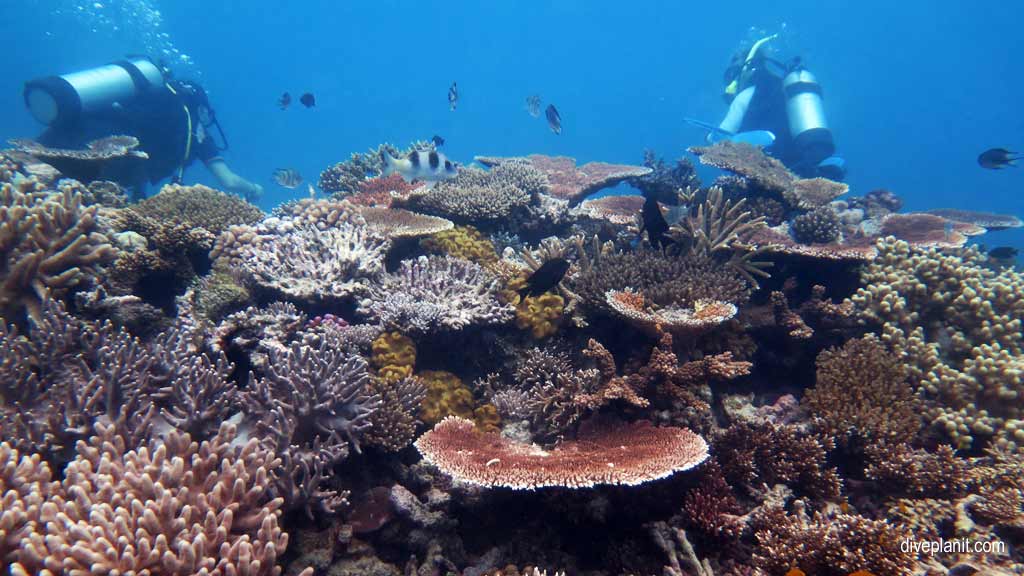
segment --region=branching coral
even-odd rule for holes
[[[869,335],[859,339],[850,340],[842,347],[823,351],[818,356],[816,386],[805,394],[804,402],[826,434],[845,444],[854,436],[865,442],[909,442],[914,438],[921,425],[918,404],[913,390],[907,379],[907,371],[897,356],[889,352],[877,337]]]
[[[497,300],[500,286],[498,279],[477,264],[449,257],[424,257],[411,261],[403,261],[397,273],[386,276],[379,284],[372,285],[367,297],[360,302],[360,312],[391,326],[423,334],[459,330],[472,326],[500,324],[510,320],[513,315],[513,309]]]
[[[577,441],[565,441],[549,452],[533,445],[517,444],[497,434],[477,431],[471,421],[449,416],[415,442],[417,447],[426,460],[458,479],[483,486],[533,489],[550,486],[588,488],[598,484],[635,485],[656,480],[697,466],[707,458],[707,445],[701,437],[686,429],[666,427],[658,428],[647,422],[595,424],[581,431]]]
[[[925,404],[924,416],[948,435],[959,448],[971,446],[974,440],[982,440],[975,447],[983,447],[986,440],[994,437],[995,444],[1011,448],[1024,444],[1017,431],[1024,414],[1018,399],[1024,395],[1024,334],[1024,276],[1010,268],[997,272],[984,267],[984,256],[974,248],[958,253],[945,253],[934,249],[913,250],[908,243],[889,239],[878,243],[879,257],[861,272],[863,286],[852,299],[863,320],[881,324],[884,340],[901,359]]]
[[[258,286],[289,297],[309,301],[334,301],[364,293],[368,288],[368,284],[384,273],[384,258],[387,248],[387,241],[370,232],[368,228],[345,223],[323,230],[310,227],[295,228],[292,232],[274,236],[256,246],[248,245],[242,260],[242,269]]]
[[[427,394],[427,389],[421,379],[413,377],[396,380],[388,380],[380,378],[371,379],[367,390],[381,398],[381,407],[369,416],[370,425],[364,433],[365,443],[389,452],[397,452],[404,448],[414,439],[419,409]]]
[[[652,172],[651,168],[637,166],[609,164],[601,162],[592,162],[577,167],[575,158],[567,157],[553,157],[535,154],[524,158],[475,157],[475,160],[487,166],[499,167],[504,164],[516,164],[525,162],[545,176],[549,184],[545,193],[558,199],[567,200],[574,206],[590,195],[602,189],[612,187],[625,180],[646,175]]]
[[[717,459],[729,484],[742,487],[750,493],[762,485],[786,484],[816,498],[835,499],[839,497],[841,489],[840,479],[835,469],[826,464],[826,454],[833,446],[829,443],[799,432],[795,426],[786,425],[738,423],[731,426],[713,442]]]
[[[52,195],[36,192],[23,192],[10,183],[0,186],[0,256],[3,262],[0,266],[0,316],[8,321],[20,321],[26,311],[30,317],[38,319],[41,313],[41,302],[50,295],[60,297],[72,289],[94,282],[102,274],[103,266],[116,259],[117,251],[109,242],[97,220],[97,207],[82,207],[82,196],[68,191]]]
[[[89,443],[79,442],[77,458],[68,465],[59,487],[48,494],[47,473],[22,476],[22,481],[35,485],[36,499],[45,498],[38,521],[24,526],[13,569],[15,574],[42,573],[90,574],[96,573],[227,574],[280,575],[277,559],[287,548],[288,538],[278,524],[281,499],[267,499],[267,487],[280,462],[253,439],[240,448],[233,447],[234,429],[226,425],[210,442],[194,443],[188,436],[173,431],[164,441],[133,450],[109,428],[101,426]]]
[[[769,574],[782,574],[794,568],[816,576],[847,576],[859,570],[881,575],[911,576],[917,564],[916,555],[900,546],[910,536],[906,532],[884,521],[870,520],[861,516],[849,514],[826,515],[820,511],[809,517],[798,500],[795,514],[786,514],[782,508],[770,508],[762,512],[755,521],[758,546],[754,553],[755,565]]]

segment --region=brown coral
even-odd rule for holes
[[[870,335],[849,341],[842,347],[825,350],[818,355],[816,386],[805,394],[803,401],[826,433],[845,443],[855,436],[869,442],[904,442],[912,440],[921,426],[919,407],[913,390],[907,380],[908,373],[899,358],[887,350],[877,337]]]
[[[234,225],[254,224],[263,219],[264,215],[260,209],[239,197],[201,185],[186,186],[170,184],[163,187],[159,193],[131,206],[129,210],[162,223],[178,223],[203,228],[214,236]]]
[[[535,154],[524,158],[475,157],[475,160],[487,166],[493,166],[524,161],[544,175],[549,183],[546,193],[558,199],[567,200],[573,205],[580,203],[588,196],[602,189],[612,187],[625,180],[647,175],[652,172],[651,168],[636,166],[611,164],[600,162],[592,162],[577,167],[575,158],[567,157],[553,157]]]
[[[600,484],[610,484],[632,486],[656,480],[697,466],[707,458],[707,445],[701,437],[686,429],[654,426],[647,422],[600,424],[581,431],[577,441],[563,442],[551,451],[545,451],[536,446],[515,443],[495,433],[484,433],[476,430],[471,421],[449,416],[415,442],[425,460],[458,479],[483,486],[528,489],[555,486],[574,488],[587,488]]]

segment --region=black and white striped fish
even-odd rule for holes
[[[281,186],[291,189],[296,188],[304,180],[297,170],[290,168],[278,168],[273,173],[273,179]]]
[[[407,181],[417,180],[430,181],[437,181],[452,178],[458,173],[458,165],[452,162],[439,152],[432,150],[415,150],[404,158],[395,158],[387,152],[381,152],[384,165],[383,175],[386,176],[397,172]]]

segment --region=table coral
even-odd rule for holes
[[[653,481],[697,466],[707,458],[707,445],[701,437],[686,429],[667,427],[656,428],[648,422],[595,424],[581,432],[577,441],[565,441],[551,451],[545,451],[536,446],[515,443],[495,433],[482,432],[476,429],[471,421],[457,417],[447,417],[416,441],[417,447],[426,460],[458,479],[483,486],[531,489],[553,486],[573,488],[589,488],[601,483],[631,486]]]
[[[651,174],[652,169],[647,167],[611,164],[600,162],[591,162],[577,167],[576,159],[562,156],[554,157],[535,154],[522,158],[475,157],[477,161],[487,166],[499,167],[504,164],[512,164],[525,162],[545,176],[549,184],[545,193],[556,198],[569,201],[570,205],[575,205],[583,201],[586,197],[603,189],[612,187],[626,180]]]

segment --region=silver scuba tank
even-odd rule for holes
[[[784,78],[783,83],[790,134],[804,161],[814,165],[831,156],[835,150],[835,144],[825,116],[821,87],[812,73],[802,68],[791,72]]]
[[[26,106],[37,121],[50,126],[71,124],[82,115],[109,109],[114,103],[124,103],[152,88],[164,85],[164,75],[160,68],[147,57],[133,57],[95,68],[62,75],[39,78],[26,83],[23,93]]]

